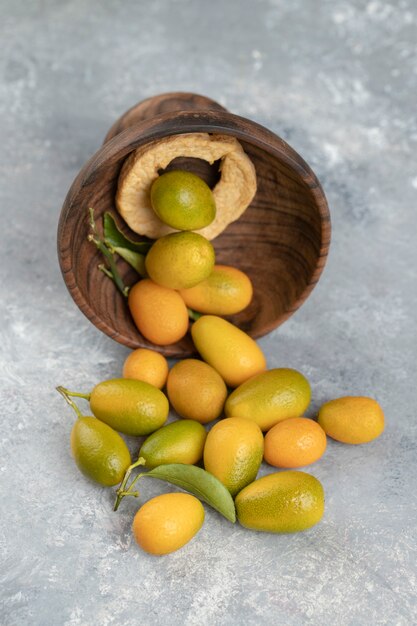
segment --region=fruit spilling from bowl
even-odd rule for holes
[[[165,346],[178,342],[189,330],[188,318],[195,320],[202,314],[231,315],[241,312],[250,304],[253,293],[252,283],[248,276],[238,268],[216,264],[214,247],[207,237],[195,231],[208,228],[217,219],[216,232],[225,228],[225,215],[232,214],[227,219],[235,219],[234,211],[219,211],[216,205],[215,194],[201,178],[187,171],[175,170],[164,173],[154,179],[150,176],[142,180],[138,191],[137,184],[138,161],[143,165],[146,154],[141,150],[139,160],[130,158],[126,161],[119,179],[117,202],[118,210],[139,233],[148,232],[144,224],[156,219],[163,225],[170,226],[170,232],[153,241],[138,243],[130,241],[118,227],[111,213],[105,213],[103,227],[104,238],[99,235],[93,212],[90,208],[90,239],[102,252],[107,263],[99,266],[113,281],[127,299],[128,307],[135,324],[142,336],[154,345]],[[129,287],[124,284],[117,267],[116,255],[121,256],[141,277],[140,281]],[[231,169],[227,178],[223,171],[224,184],[230,187],[236,176]],[[251,169],[251,193],[245,202],[251,199],[256,188],[256,178]],[[247,165],[248,157],[241,150],[238,157]],[[204,323],[214,328],[217,323],[213,321]],[[147,203],[151,203],[152,213],[150,217]],[[236,177],[240,187],[245,182]],[[224,332],[219,328],[219,341]],[[187,141],[191,141],[192,135],[187,135]],[[254,341],[251,349],[256,352]],[[241,361],[247,358],[243,353]]]
[[[281,138],[255,122],[232,114],[210,99],[195,94],[171,93],[153,97],[135,105],[114,124],[96,154],[82,168],[70,188],[61,211],[58,229],[58,256],[63,277],[70,294],[79,308],[98,329],[126,347],[153,347],[137,330],[123,298],[116,294],[104,274],[96,274],[100,255],[87,241],[89,225],[85,217],[87,207],[95,207],[95,225],[101,234],[101,224],[108,214],[112,216],[130,242],[110,241],[126,259],[134,260],[132,252],[139,252],[137,272],[141,275],[149,241],[139,241],[146,237],[155,240],[175,230],[163,223],[152,207],[150,189],[154,180],[173,170],[189,170],[204,179],[212,191],[216,206],[216,218],[207,226],[195,231],[214,243],[217,264],[237,267],[249,275],[254,286],[254,295],[251,305],[241,313],[233,314],[232,321],[254,338],[263,336],[284,322],[302,305],[318,282],[326,262],[330,240],[330,217],[325,194],[315,174],[299,154]],[[195,356],[195,351],[190,336],[186,335],[183,339],[160,348],[162,354],[176,358]],[[115,258],[124,282],[130,286],[134,281],[134,274],[127,264]],[[130,171],[136,160],[139,166]]]
[[[78,415],[71,436],[71,447],[77,466],[86,476],[102,485],[117,486],[115,511],[124,497],[140,495],[134,489],[138,480],[148,477],[163,480],[188,492],[167,494],[151,499],[139,509],[132,524],[137,543],[150,554],[167,554],[183,546],[198,533],[204,522],[203,500],[231,522],[238,519],[242,526],[253,530],[278,533],[296,532],[308,529],[320,521],[324,512],[324,490],[317,478],[297,469],[318,461],[326,450],[327,436],[351,444],[368,442],[380,435],[384,426],[383,412],[374,399],[346,397],[324,404],[317,422],[304,416],[311,400],[311,386],[303,374],[291,368],[267,369],[266,358],[255,340],[224,317],[242,311],[250,304],[254,288],[248,276],[238,268],[217,264],[211,239],[242,213],[256,191],[255,169],[235,138],[197,134],[166,139],[132,153],[121,170],[116,200],[117,209],[134,231],[156,238],[153,242],[133,242],[124,235],[111,214],[104,215],[103,236],[99,232],[90,208],[90,240],[103,254],[105,263],[100,268],[127,298],[127,306],[140,333],[155,346],[165,346],[180,340],[189,330],[200,359],[184,359],[169,369],[166,359],[153,350],[141,348],[130,353],[123,366],[123,377],[101,382],[88,394],[57,388]],[[221,179],[213,191],[195,174],[179,170],[158,174],[158,167],[166,167],[181,145],[185,156],[195,156],[202,145],[212,159],[223,158]],[[126,287],[117,269],[116,254],[123,258],[141,277],[134,285]],[[147,438],[141,443],[137,460],[132,463],[129,451],[120,433]],[[271,466],[287,469],[257,478],[263,460]],[[84,416],[73,398],[88,400],[93,416]],[[170,404],[180,419],[167,424]],[[133,476],[134,470],[142,465],[146,470]],[[225,416],[207,430],[205,425]]]

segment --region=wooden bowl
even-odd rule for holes
[[[256,123],[230,113],[214,101],[198,95],[185,93],[170,93],[151,98],[140,103],[123,115],[111,128],[103,145],[84,166],[70,188],[62,209],[58,230],[58,254],[63,277],[75,302],[95,326],[117,341],[131,348],[150,347],[168,356],[184,357],[196,354],[190,336],[171,346],[156,347],[143,338],[133,323],[125,299],[110,280],[97,267],[104,259],[89,240],[88,207],[94,208],[97,226],[101,230],[103,212],[110,211],[118,218],[114,201],[119,172],[124,161],[131,151],[153,140],[181,133],[203,132],[228,134],[237,138],[255,165],[258,185],[256,196],[241,218],[213,240],[217,262],[238,267],[250,275],[254,288],[254,299],[246,310],[229,318],[234,323],[254,337],[260,337],[280,325],[296,311],[309,295],[321,275],[327,257],[330,238],[330,217],[325,195],[314,173],[301,157],[283,139]],[[212,186],[218,178],[217,167],[196,159],[176,159],[174,165],[198,173]],[[138,274],[120,259],[118,265],[126,284],[132,284],[138,280]],[[123,230],[134,239],[141,239],[124,225]]]

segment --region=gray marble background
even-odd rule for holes
[[[1,519],[1,624],[11,626],[244,625],[403,625],[416,623],[416,309],[416,212],[417,186],[416,65],[416,0],[381,1],[301,0],[181,0],[127,1],[38,0],[30,2],[2,0],[0,74],[0,199],[1,221],[0,269]],[[255,534],[228,523],[207,507],[206,522],[198,537],[182,550],[163,559],[147,556],[134,545],[129,528],[138,502],[126,500],[117,514],[111,511],[112,492],[92,485],[77,472],[69,453],[69,436],[74,417],[53,388],[58,384],[88,391],[99,380],[119,375],[128,351],[99,332],[83,317],[68,295],[59,271],[55,247],[58,214],[68,188],[83,163],[97,149],[114,119],[140,99],[170,90],[190,90],[211,96],[235,113],[252,118],[284,137],[312,166],[325,187],[333,217],[333,244],[326,271],[310,299],[285,325],[260,341],[270,365],[299,368],[312,382],[314,399],[307,415],[313,416],[322,401],[345,394],[376,396],[386,412],[387,428],[382,437],[369,445],[350,447],[330,441],[325,457],[309,470],[323,482],[327,498],[325,518],[314,530],[291,536]],[[142,500],[170,489],[155,481],[143,481]]]

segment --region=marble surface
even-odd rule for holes
[[[416,3],[412,0],[383,1],[297,0],[167,1],[34,0],[30,2],[2,0],[0,75],[0,208],[1,213],[0,280],[1,515],[0,622],[5,626],[252,625],[406,625],[416,623],[416,379],[416,208],[417,193],[416,138]],[[212,96],[232,111],[262,123],[284,137],[313,166],[327,193],[333,220],[333,243],[325,273],[308,301],[284,326],[260,340],[270,365],[299,368],[310,380],[314,391],[309,416],[327,399],[347,394],[376,396],[385,410],[388,425],[382,437],[369,445],[352,447],[330,441],[326,455],[309,470],[322,481],[327,495],[324,521],[310,531],[292,536],[257,534],[227,523],[207,507],[204,529],[185,549],[162,559],[143,554],[132,541],[130,527],[137,501],[124,502],[117,514],[111,512],[112,492],[89,483],[76,471],[68,449],[73,416],[54,389],[57,383],[88,391],[97,381],[118,375],[128,351],[96,330],[73,304],[61,278],[55,250],[58,214],[68,188],[82,164],[94,153],[114,119],[141,98],[171,90],[189,90]],[[142,500],[170,489],[155,481],[143,481]]]

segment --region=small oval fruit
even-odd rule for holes
[[[231,417],[220,421],[209,431],[204,449],[204,468],[221,481],[233,497],[246,486],[255,480],[263,458],[264,442],[261,430],[252,420]]]
[[[237,495],[235,502],[238,519],[241,525],[252,530],[276,533],[291,533],[305,530],[317,524],[322,518],[324,511],[324,492],[321,483],[313,476],[304,472],[296,471],[284,471],[275,473],[260,478],[246,487]]]
[[[172,170],[161,175],[153,182],[150,193],[152,208],[161,220],[166,224],[177,230],[186,231],[197,230],[209,225],[214,219],[216,215],[216,207],[214,197],[209,186],[197,175],[187,171],[179,170]]]
[[[94,415],[100,420],[116,430],[129,435],[137,436],[148,435],[162,426],[166,421],[169,410],[168,400],[161,390],[143,381],[122,378],[104,381],[95,386],[90,395],[90,406]]]
[[[346,396],[327,402],[319,409],[318,422],[327,434],[334,439],[344,443],[353,444],[360,444],[369,442],[381,435],[384,429],[384,414],[381,407],[377,401],[368,397],[358,397]]]
[[[175,291],[159,285],[148,279],[144,279],[135,284],[129,291],[128,300],[128,305],[136,326],[142,335],[153,344],[160,345],[169,345],[182,339],[187,332],[189,324],[187,308],[181,296]]]
[[[203,313],[217,315],[230,315],[238,313],[247,307],[251,301],[253,293],[252,283],[247,275],[243,272],[233,267],[221,265],[215,265],[212,272],[206,279],[195,286],[188,289],[180,290],[180,294],[187,306],[196,311]]]
[[[200,501],[192,495],[181,493],[168,493],[153,498],[144,504],[135,515],[132,528],[135,539],[139,546],[145,551],[154,555],[164,555],[175,551],[182,547],[194,537],[203,525],[204,519],[204,509]]]
[[[139,380],[151,384],[160,389],[163,388],[166,382],[169,368],[166,358],[161,354],[153,350],[143,348],[139,348],[131,352],[126,359],[123,366],[123,377]]]
[[[316,422],[310,419],[302,417],[283,420],[274,426],[266,433],[264,447],[264,458],[267,463],[276,467],[287,468],[296,468],[306,466],[313,463],[322,457],[325,451],[327,443],[326,434],[320,425]]]
[[[164,426],[153,433],[145,440],[139,452],[139,456],[145,459],[147,468],[152,469],[160,465],[164,465],[174,463],[178,463],[192,465],[198,463],[202,457],[205,442],[207,435],[206,431],[202,425],[195,421],[191,420],[179,420]]]
[[[126,444],[119,434],[106,424],[91,416],[85,416],[77,419],[71,431],[71,448],[74,459],[81,472],[86,476],[104,486],[114,486],[121,482],[127,469],[131,463],[131,456]]]
[[[169,373],[167,383],[167,391],[168,397],[175,411],[181,416],[204,424],[218,418],[222,412],[227,395],[227,389],[223,380],[216,370],[206,363],[195,359],[186,359],[174,364]]]
[[[156,283],[164,287],[174,289],[183,289],[192,287],[209,276],[214,266],[215,260],[215,253],[212,244],[201,235],[193,232],[176,232],[160,238],[153,244],[146,257],[145,261],[146,269],[151,279]]]
[[[277,368],[259,374],[241,385],[231,393],[226,402],[225,407],[226,416],[245,417],[254,420],[260,427],[262,431],[267,431],[280,421],[303,415],[310,402],[311,396],[311,388],[306,378],[298,371],[286,368]]]
[[[255,375],[265,370],[266,366],[265,356],[255,341],[244,332],[229,322],[219,317],[211,315],[203,315],[191,327],[192,337],[196,348],[204,360],[216,370],[230,387],[236,387]]]

